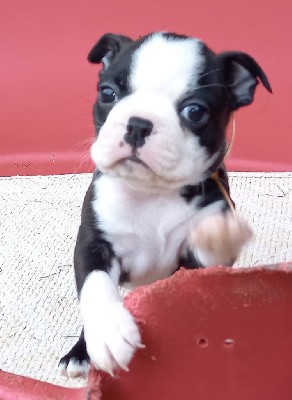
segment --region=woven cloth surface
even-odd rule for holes
[[[73,380],[58,376],[57,369],[58,359],[76,342],[80,329],[80,320],[76,296],[72,264],[73,250],[80,218],[80,209],[85,192],[91,178],[89,174],[75,175],[0,178],[0,283],[0,309],[1,313],[0,328],[0,369],[65,386],[82,386],[86,382],[82,379]],[[230,173],[231,193],[241,215],[248,220],[255,233],[253,240],[247,245],[235,266],[252,266],[292,260],[292,173]]]

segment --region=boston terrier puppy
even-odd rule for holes
[[[79,340],[59,364],[60,372],[70,377],[87,375],[90,360],[95,367],[111,374],[119,367],[126,371],[136,349],[143,348],[141,335],[133,317],[124,306],[118,289],[119,285],[131,288],[168,277],[181,267],[200,268],[220,264],[231,266],[251,234],[249,226],[230,211],[228,177],[223,163],[226,150],[226,129],[233,111],[252,103],[259,80],[270,93],[271,88],[265,73],[252,57],[242,52],[232,51],[215,54],[200,39],[164,32],[150,34],[135,41],[125,36],[105,33],[90,52],[88,58],[91,63],[103,64],[99,76],[97,99],[93,109],[96,137],[91,149],[91,155],[97,167],[84,201],[74,257],[75,274],[83,326]],[[212,177],[215,173],[220,181],[220,186]]]

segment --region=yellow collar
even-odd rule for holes
[[[220,180],[220,178],[218,172],[219,166],[215,172],[211,174],[210,178],[214,180],[216,183],[219,189],[223,195],[230,208],[233,213],[234,217],[235,215],[235,208],[230,196],[226,189],[224,187]],[[233,145],[235,136],[235,127],[236,129],[235,122],[235,118],[233,113],[232,112],[231,119],[232,129],[230,142],[229,143],[227,147],[221,164],[223,163],[229,154]]]

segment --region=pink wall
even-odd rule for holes
[[[87,53],[100,35],[108,31],[130,35],[134,37],[156,30],[170,30],[197,36],[203,39],[216,51],[232,49],[246,51],[255,57],[265,70],[271,82],[275,94],[271,96],[260,87],[253,105],[237,113],[237,125],[235,145],[229,160],[229,168],[233,170],[292,170],[292,114],[290,102],[292,84],[291,23],[292,4],[290,0],[251,1],[237,0],[210,0],[158,1],[132,0],[116,1],[78,0],[63,1],[12,0],[1,3],[0,26],[0,52],[1,56],[0,71],[0,118],[1,124],[0,175],[21,175],[63,173],[87,171],[92,167],[87,151],[94,133],[91,117],[91,110],[96,92],[96,67],[88,64],[86,60]]]

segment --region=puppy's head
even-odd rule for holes
[[[195,185],[204,180],[219,166],[225,151],[225,132],[231,112],[252,102],[259,79],[267,90],[271,92],[269,83],[264,73],[255,60],[245,53],[231,52],[216,54],[198,39],[169,33],[154,33],[135,41],[125,36],[109,34],[104,35],[92,49],[88,57],[90,62],[103,64],[99,77],[97,101],[94,106],[94,118],[97,136],[91,150],[92,157],[98,169],[102,172],[122,179],[142,190],[170,190],[189,185]]]

